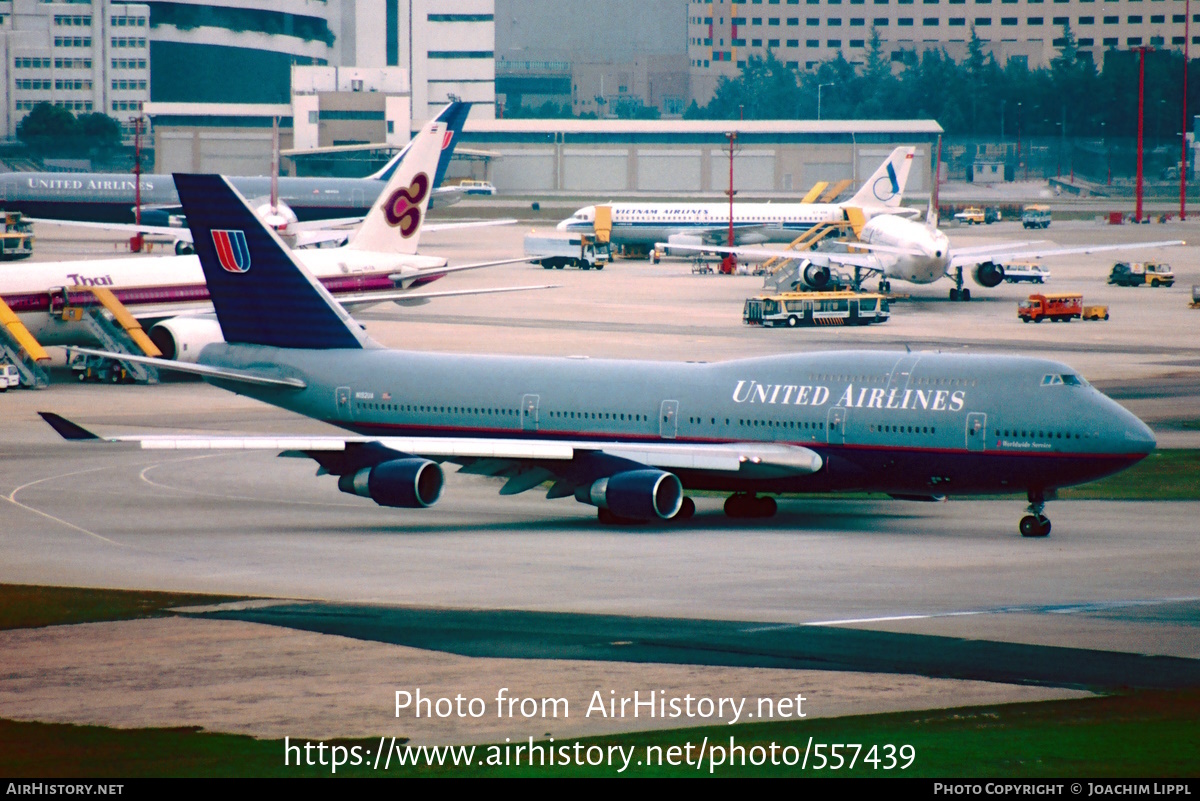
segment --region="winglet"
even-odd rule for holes
[[[55,413],[49,412],[37,412],[60,436],[69,441],[96,440],[100,439],[97,435]]]

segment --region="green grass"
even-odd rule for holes
[[[73,588],[27,585],[0,585],[0,630],[66,624],[131,619],[162,616],[169,607],[220,603],[235,599],[221,596],[158,592]]]
[[[1200,691],[1134,694],[1066,701],[1007,705],[641,733],[580,739],[583,746],[634,746],[634,759],[625,776],[707,776],[709,766],[637,766],[649,747],[694,744],[694,753],[706,736],[711,745],[728,745],[731,736],[750,753],[752,746],[793,745],[802,755],[811,736],[814,743],[862,743],[864,755],[871,744],[913,745],[917,757],[908,770],[882,770],[860,762],[853,770],[816,771],[813,756],[806,775],[829,776],[1019,777],[1200,776],[1200,762],[1195,745],[1200,739]],[[284,742],[182,729],[116,729],[0,720],[0,775],[61,777],[226,776],[330,776],[330,767],[284,766]],[[614,776],[617,770],[606,766],[397,768],[395,764],[385,773],[366,766],[339,768],[337,776]],[[801,774],[799,767],[770,766],[716,767],[716,776],[780,776]],[[378,739],[327,742],[376,752]],[[476,759],[486,758],[489,746],[477,746]],[[554,745],[574,747],[575,740],[558,740]]]
[[[1063,489],[1058,496],[1063,499],[1079,500],[1092,499],[1117,500],[1200,500],[1200,450],[1188,449],[1161,449],[1153,452],[1145,459],[1123,472],[1089,484]]]

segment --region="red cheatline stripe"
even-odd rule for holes
[[[222,265],[226,270],[230,270],[231,266],[236,266],[231,247],[228,235],[225,231],[213,231],[213,238],[217,249],[219,260]]]

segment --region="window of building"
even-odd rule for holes
[[[1094,24],[1094,17],[1090,16],[1083,16],[1078,19],[1078,24],[1083,25],[1090,25]]]
[[[780,18],[768,18],[768,26],[780,26]]]
[[[820,22],[820,18],[813,18],[809,17],[811,18],[806,18],[806,25],[810,27],[815,27],[819,26]]]
[[[762,39],[759,39],[755,38],[757,39],[752,39],[751,44],[755,47],[761,47],[762,45]]]
[[[780,46],[780,39],[769,39],[767,42],[767,46],[773,48]]]
[[[1026,19],[1027,25],[1034,26],[1040,26],[1044,24],[1044,19],[1041,17],[1030,17]]]
[[[1165,15],[1152,15],[1150,19],[1151,24],[1165,24]]]
[[[799,18],[787,18],[787,26],[799,26]]]
[[[1142,44],[1142,37],[1127,37],[1126,42],[1127,46],[1134,46]]]
[[[841,48],[841,39],[828,39],[827,42],[827,46],[833,48]]]
[[[886,16],[881,18],[873,18],[873,25],[877,27],[887,27],[890,21]]]
[[[1094,38],[1084,37],[1079,39],[1077,43],[1081,47],[1090,47],[1094,45]]]
[[[865,41],[861,39],[851,39],[849,42],[849,46],[852,48],[861,48],[865,46]]]
[[[912,26],[914,22],[913,18],[908,18],[902,17],[897,20],[897,24],[901,27],[905,27]]]
[[[835,17],[831,17],[826,20],[827,26],[832,27],[840,27],[842,23],[840,18]]]
[[[962,17],[953,17],[949,19],[948,24],[952,27],[960,27],[966,25],[966,19]]]
[[[975,27],[981,27],[990,26],[992,23],[992,19],[989,17],[977,17],[974,21]]]
[[[1061,16],[1053,18],[1053,25],[1059,26],[1069,24],[1069,18]]]
[[[816,48],[820,46],[820,43],[818,39],[807,39],[806,42],[806,47],[811,48]]]
[[[1001,17],[1001,26],[1016,26],[1018,23],[1018,19],[1015,17]]]
[[[938,26],[939,22],[937,18],[926,17],[923,21],[923,27],[934,27]]]
[[[865,27],[865,19],[861,18],[851,18],[848,24],[852,27]]]
[[[1103,20],[1105,24],[1119,24],[1119,16],[1115,15],[1111,15],[1109,16],[1105,16]]]

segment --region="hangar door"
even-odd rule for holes
[[[508,150],[500,151],[500,158],[492,161],[490,176],[493,183],[501,193],[513,192],[553,190],[555,188],[554,165],[555,154],[553,148],[543,150]]]
[[[637,150],[637,189],[645,191],[693,191],[697,192],[701,190],[701,150]]]
[[[775,155],[774,151],[743,151],[734,155],[734,190],[761,191],[775,191]],[[711,190],[716,191],[727,189],[729,181],[729,168],[728,151],[715,150],[710,153],[711,175]]]
[[[568,190],[593,191],[624,191],[628,189],[628,161],[629,155],[628,150],[564,148],[562,158],[563,171],[561,188]]]

